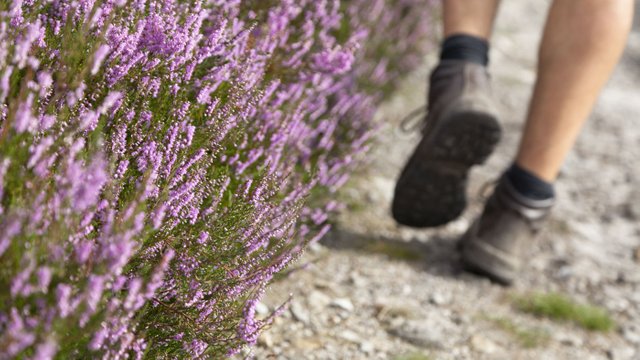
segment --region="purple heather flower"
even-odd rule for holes
[[[34,130],[36,125],[37,121],[32,112],[34,97],[32,93],[29,93],[26,100],[18,105],[14,121],[14,127],[19,134],[28,130],[30,131]]]
[[[207,343],[203,341],[198,339],[193,339],[187,346],[186,344],[186,348],[189,354],[194,358],[198,358],[205,351],[207,347]]]
[[[6,175],[8,169],[11,162],[9,158],[5,158],[0,160],[0,200],[2,199],[4,192],[4,179]],[[9,236],[5,234],[6,235],[0,235],[0,254],[1,256],[3,251],[2,246],[2,239],[7,238],[7,241],[19,231],[19,229],[14,230],[14,234]],[[1,204],[0,207],[0,216],[3,211]]]
[[[21,335],[17,340],[0,331],[0,341],[16,358],[30,354],[49,359],[61,344],[46,342],[63,338],[66,324],[80,324],[90,340],[87,348],[78,349],[80,357],[141,358],[149,342],[160,358],[166,346],[182,345],[175,357],[202,356],[204,350],[233,352],[254,341],[266,322],[255,319],[256,294],[280,271],[302,252],[304,245],[328,232],[328,216],[342,206],[317,194],[332,193],[343,184],[368,147],[374,127],[370,121],[383,93],[375,88],[389,88],[420,59],[419,48],[430,23],[416,0],[399,0],[397,9],[384,0],[356,0],[344,4],[337,0],[284,0],[257,8],[240,0],[144,1],[12,1],[0,23],[0,105],[0,123],[11,117],[10,132],[0,139],[0,144],[18,147],[0,160],[0,200],[8,194],[21,201],[0,201],[0,256],[9,251],[27,265],[6,275],[15,297],[29,295],[28,305],[15,301],[0,307],[0,326]],[[169,309],[193,319],[193,323],[152,313]],[[86,43],[70,43],[69,29],[82,29],[80,38]],[[344,25],[352,32],[345,40],[334,38]],[[224,346],[211,342],[210,336],[228,339]],[[393,54],[389,59],[377,59],[379,53]],[[361,78],[371,87],[361,89]],[[161,332],[146,332],[153,326]]]
[[[125,159],[119,162],[116,170],[114,174],[114,179],[118,179],[122,178],[124,174],[127,170],[128,169],[129,161]]]
[[[31,260],[28,265],[23,268],[13,279],[10,289],[11,296],[15,297],[19,295],[24,296],[28,296],[32,291],[32,287],[29,281],[34,269],[34,265]]]
[[[43,39],[45,30],[41,23],[40,19],[37,19],[35,23],[30,23],[27,27],[26,32],[24,36],[20,37],[15,45],[15,50],[14,55],[13,62],[17,64],[20,69],[26,65],[29,58],[28,54],[31,48],[34,43],[39,46],[43,46]]]
[[[112,289],[114,291],[119,291],[123,288],[126,283],[127,279],[126,276],[120,275],[118,275],[113,282]]]
[[[110,50],[109,45],[103,44],[98,48],[93,56],[93,65],[91,68],[91,75],[94,75],[98,73],[98,71],[103,62]]]
[[[155,293],[163,284],[163,279],[164,277],[170,262],[175,255],[175,251],[172,249],[168,249],[165,253],[160,264],[156,268],[150,280],[146,286],[146,292],[145,297],[150,298],[155,295]]]
[[[111,272],[119,275],[123,268],[126,264],[133,253],[137,245],[137,243],[128,239],[124,236],[120,236],[114,239],[109,239],[112,241],[107,247],[105,257],[109,259],[108,265]]]
[[[121,99],[123,95],[121,92],[115,91],[111,91],[106,97],[104,101],[100,107],[99,106],[98,112],[101,114],[106,114],[108,110],[112,109],[116,104],[118,104]]]
[[[52,272],[50,268],[46,267],[40,267],[36,272],[37,279],[38,285],[39,290],[46,293],[52,277]]]
[[[5,100],[8,94],[10,89],[9,86],[9,80],[13,71],[13,66],[7,66],[4,71],[0,77],[0,103],[4,103]]]
[[[67,169],[67,176],[70,180],[71,184],[71,197],[73,204],[73,208],[77,211],[83,211],[89,207],[97,204],[100,192],[108,179],[105,170],[106,165],[103,158],[99,157],[93,160],[91,164],[86,168],[82,168],[78,163],[71,163]]]
[[[88,307],[91,312],[94,312],[99,301],[100,301],[101,297],[104,287],[105,280],[103,276],[95,275],[91,275],[88,280],[87,290],[86,297],[86,302]]]
[[[134,278],[129,281],[128,287],[129,289],[124,305],[123,303],[125,309],[130,311],[138,309],[142,305],[143,301],[142,294],[140,290],[142,286],[142,280],[139,278]]]
[[[40,89],[39,95],[40,97],[44,97],[53,84],[53,79],[51,75],[48,71],[40,71],[37,75],[38,84]]]
[[[205,231],[201,232],[198,238],[197,242],[198,244],[203,245],[206,243],[209,238],[209,233]]]
[[[64,318],[71,314],[74,309],[71,302],[72,288],[71,286],[67,284],[62,283],[57,285],[56,292],[56,303],[57,303],[61,318]]]
[[[86,84],[83,82],[78,85],[76,89],[72,92],[67,93],[67,98],[66,98],[68,106],[70,107],[74,107],[78,102],[78,101],[82,100],[84,96],[84,92],[86,88]]]
[[[26,327],[25,321],[15,307],[10,309],[10,317],[6,326],[6,333],[11,334],[11,339],[15,341],[10,341],[4,349],[9,358],[16,356],[20,352],[34,343],[36,338],[35,334],[29,331]]]
[[[74,247],[76,260],[79,264],[83,264],[87,262],[93,250],[94,246],[90,241],[84,240],[85,241],[80,241],[76,243]]]
[[[89,349],[95,351],[101,349],[107,336],[108,336],[108,331],[106,328],[104,322],[99,329],[95,332],[94,333],[92,338],[88,346]]]
[[[42,131],[49,129],[55,123],[56,119],[56,117],[52,115],[41,115],[40,117],[40,121],[39,130]]]
[[[49,360],[53,359],[57,352],[57,346],[56,342],[51,339],[49,339],[44,342],[37,345],[35,353],[32,360]]]

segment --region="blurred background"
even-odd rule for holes
[[[495,90],[501,106],[504,134],[501,144],[486,165],[473,171],[469,192],[471,205],[460,219],[439,229],[417,231],[395,225],[388,212],[396,176],[419,138],[399,131],[399,122],[410,111],[424,104],[427,77],[438,55],[437,43],[418,70],[407,76],[399,90],[376,114],[381,130],[374,146],[372,160],[339,196],[349,207],[336,221],[333,232],[320,244],[316,244],[272,286],[257,310],[265,315],[293,294],[290,309],[263,334],[255,351],[257,358],[302,359],[640,359],[640,139],[640,19],[636,18],[624,57],[602,95],[566,165],[557,184],[558,202],[549,226],[532,248],[532,255],[522,279],[512,288],[501,287],[460,270],[454,244],[480,210],[480,187],[496,178],[512,159],[522,127],[527,104],[535,78],[536,53],[549,1],[503,1],[497,20],[490,57]]]

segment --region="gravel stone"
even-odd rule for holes
[[[337,337],[347,341],[350,342],[358,344],[362,341],[361,337],[356,333],[350,330],[342,330],[344,331],[340,331],[337,335]]]
[[[255,310],[257,314],[264,316],[264,315],[268,315],[270,311],[268,306],[261,302],[258,302],[256,305]]]
[[[435,305],[444,305],[449,303],[450,301],[450,296],[437,292],[433,294],[432,294],[429,299],[430,303],[434,304]]]
[[[612,360],[631,360],[638,359],[635,357],[636,353],[636,352],[633,348],[629,347],[624,347],[620,348],[616,348],[610,349],[607,353],[608,358]]]
[[[293,301],[290,307],[290,309],[291,313],[296,320],[301,322],[305,324],[309,324],[310,322],[310,317],[309,313],[305,307],[299,303],[295,301]]]
[[[473,335],[470,340],[471,346],[477,351],[486,354],[493,354],[497,353],[501,351],[500,347],[490,340],[480,335]]]
[[[352,312],[354,310],[354,306],[349,298],[339,298],[338,299],[334,299],[331,303],[332,306],[339,308],[348,312]]]
[[[397,326],[389,329],[390,333],[416,346],[428,348],[438,348],[443,349],[454,345],[456,336],[455,334],[460,332],[455,325],[445,318],[433,313],[430,318],[419,320],[410,320],[402,322]]]
[[[556,338],[561,344],[574,347],[580,347],[583,345],[583,341],[581,337],[578,335],[573,333],[563,332],[562,332],[557,334]]]
[[[632,324],[627,326],[623,327],[622,332],[623,337],[628,341],[633,344],[637,344],[640,348],[640,326],[638,325]]]
[[[320,291],[314,290],[309,293],[307,300],[310,307],[316,311],[320,311],[324,308],[329,304],[331,300],[329,296]]]
[[[373,343],[368,341],[364,341],[360,343],[360,351],[364,353],[365,354],[370,354],[375,351],[375,348]]]

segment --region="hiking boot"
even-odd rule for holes
[[[478,64],[456,60],[446,60],[441,62],[431,74],[428,102],[428,114],[422,124],[423,137],[405,166],[396,185],[392,207],[392,215],[399,224],[415,227],[432,227],[444,224],[458,217],[466,207],[466,189],[468,172],[472,166],[483,163],[493,151],[500,138],[501,130],[491,96],[489,76],[486,67]]]
[[[545,200],[534,200],[520,195],[507,178],[503,176],[493,193],[487,201],[483,213],[468,230],[459,243],[461,254],[462,265],[466,270],[486,276],[495,281],[504,285],[512,284],[520,270],[533,240],[547,217],[554,202],[553,198]]]

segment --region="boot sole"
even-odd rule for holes
[[[467,241],[461,240],[459,244],[461,255],[461,264],[463,269],[469,272],[484,276],[501,285],[508,286],[512,285],[516,277],[517,266],[512,263],[517,260],[500,250],[488,244],[480,243],[473,241]]]
[[[435,227],[445,224],[459,217],[467,206],[466,191],[468,172],[475,165],[483,164],[493,151],[501,136],[501,128],[495,115],[483,112],[466,111],[452,114],[449,119],[443,119],[443,125],[431,136],[422,139],[404,169],[396,185],[392,207],[393,218],[400,224],[416,228]]]

